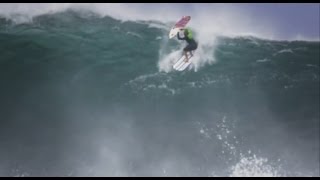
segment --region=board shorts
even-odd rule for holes
[[[191,43],[189,44],[182,50],[187,51],[192,51],[197,49],[197,44],[195,43]]]

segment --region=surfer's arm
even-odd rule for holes
[[[185,38],[181,38],[179,34],[180,34],[178,31],[177,36],[177,38],[180,40],[185,40],[187,38],[183,37]]]

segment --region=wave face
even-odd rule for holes
[[[229,37],[225,36],[209,37],[210,42],[199,41],[199,47],[195,55],[194,64],[187,71],[177,72],[172,70],[172,64],[181,54],[181,50],[185,44],[168,38],[169,24],[152,21],[120,21],[107,16],[101,17],[91,13],[83,13],[72,11],[36,16],[28,23],[16,23],[4,18],[0,19],[0,97],[1,101],[0,152],[0,176],[319,176],[319,42],[295,41],[277,41],[265,40],[249,36]],[[195,33],[196,38],[201,35]]]

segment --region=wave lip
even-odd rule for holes
[[[248,6],[237,4],[194,4],[190,5],[172,4],[150,4],[136,3],[132,4],[120,3],[107,3],[103,4],[89,3],[56,3],[40,4],[18,3],[14,4],[8,3],[4,3],[0,5],[0,15],[16,22],[17,23],[32,21],[33,17],[46,14],[51,14],[68,10],[81,11],[90,11],[95,13],[101,17],[109,16],[122,21],[127,21],[150,20],[159,21],[169,25],[170,27],[187,12],[192,18],[188,25],[196,30],[202,36],[201,39],[207,39],[214,35],[239,36],[250,36],[248,35],[275,40],[295,40],[318,41],[320,40],[319,34],[317,37],[308,37],[307,35],[296,32],[292,32],[291,34],[285,33],[285,23],[277,22],[277,19],[265,18],[262,22],[259,18],[259,13],[255,14],[252,8],[256,5]],[[290,9],[291,6],[281,5],[282,10]],[[309,28],[320,28],[315,26]]]

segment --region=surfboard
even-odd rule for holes
[[[169,37],[170,39],[176,36],[180,29],[185,27],[190,20],[191,18],[191,16],[183,16],[172,28],[169,33]]]
[[[177,70],[178,71],[182,71],[186,69],[192,62],[192,57],[194,57],[189,55],[189,54],[187,54],[189,58],[189,61],[187,62],[185,62],[185,58],[186,59],[184,55],[173,65],[173,69]]]

